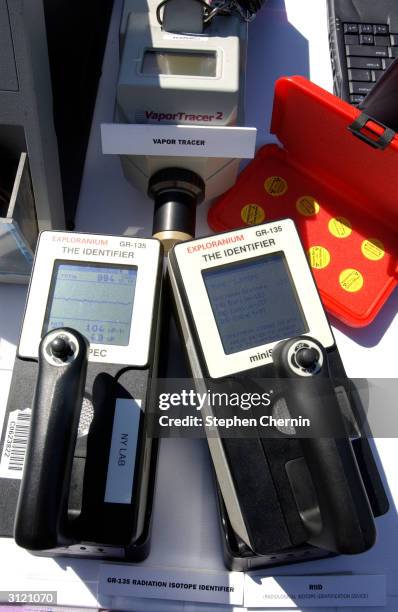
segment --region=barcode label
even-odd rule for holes
[[[25,408],[27,409],[14,411],[9,414],[6,431],[3,443],[3,447],[0,464],[0,478],[22,479],[22,475],[26,452],[30,426],[31,416],[31,408]]]

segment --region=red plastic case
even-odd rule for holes
[[[289,216],[295,220],[310,262],[325,308],[332,314],[352,327],[363,327],[371,322],[398,283],[398,137],[379,123],[367,120],[359,110],[335,97],[302,77],[290,77],[277,80],[276,86],[271,130],[284,146],[268,145],[261,148],[254,159],[240,175],[235,186],[218,199],[209,210],[208,220],[210,227],[216,231],[223,231]],[[359,118],[363,119],[364,126],[352,125]]]

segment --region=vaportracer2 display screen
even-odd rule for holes
[[[162,51],[152,51],[145,51],[142,68],[142,74],[161,75],[197,76],[208,77],[216,77],[216,52],[212,51],[206,52],[200,52]]]
[[[137,276],[137,267],[131,266],[123,266],[76,262],[67,262],[57,261],[54,267],[49,298],[46,312],[43,333],[59,327],[70,327],[80,332],[92,343],[111,345],[127,346],[129,342],[130,331]]]
[[[212,309],[225,353],[229,354],[299,335],[308,331],[307,323],[303,314],[285,257],[282,252],[263,257],[205,270],[202,273]]]

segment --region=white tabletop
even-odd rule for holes
[[[217,519],[214,490],[206,446],[203,440],[170,440],[161,442],[155,501],[151,554],[143,566],[224,570]],[[274,140],[269,134],[274,82],[279,76],[298,74],[306,76],[325,89],[332,90],[325,0],[269,0],[250,27],[247,85],[246,125],[258,127],[258,146]],[[152,206],[147,197],[137,191],[124,179],[118,157],[101,155],[99,124],[113,120],[114,95],[118,64],[118,29],[122,0],[115,0],[115,4],[88,151],[76,222],[76,230],[127,235],[149,235],[152,221]],[[17,547],[12,540],[1,540],[0,545],[1,558],[0,590],[46,589],[58,590],[58,604],[97,607],[97,583],[99,562],[91,560],[37,558]],[[387,576],[388,605],[384,610],[398,610],[398,524],[393,498],[398,499],[398,473],[395,467],[396,442],[392,439],[378,439],[377,448],[385,484],[390,493],[391,509],[387,515],[377,520],[378,540],[374,548],[365,554],[352,557],[341,557],[266,571],[263,575],[282,574],[350,573],[383,574]],[[337,322],[333,325],[339,349],[349,375],[353,377],[396,377],[395,338],[398,332],[398,292],[395,292],[373,325],[361,330],[353,330]],[[25,287],[1,285],[0,290],[0,420],[5,407],[26,294]],[[135,602],[109,600],[101,605],[138,610],[163,610],[162,602],[154,600]],[[199,208],[197,234],[207,234],[206,204]],[[174,610],[201,610],[199,605],[175,603]]]

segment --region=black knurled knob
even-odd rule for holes
[[[50,346],[53,356],[61,360],[62,361],[66,361],[69,356],[73,353],[72,347],[66,339],[61,336],[57,336],[51,343]]]
[[[296,354],[296,361],[298,365],[306,369],[311,369],[315,367],[319,360],[320,356],[319,352],[315,348],[310,347],[306,348],[300,348]]]

